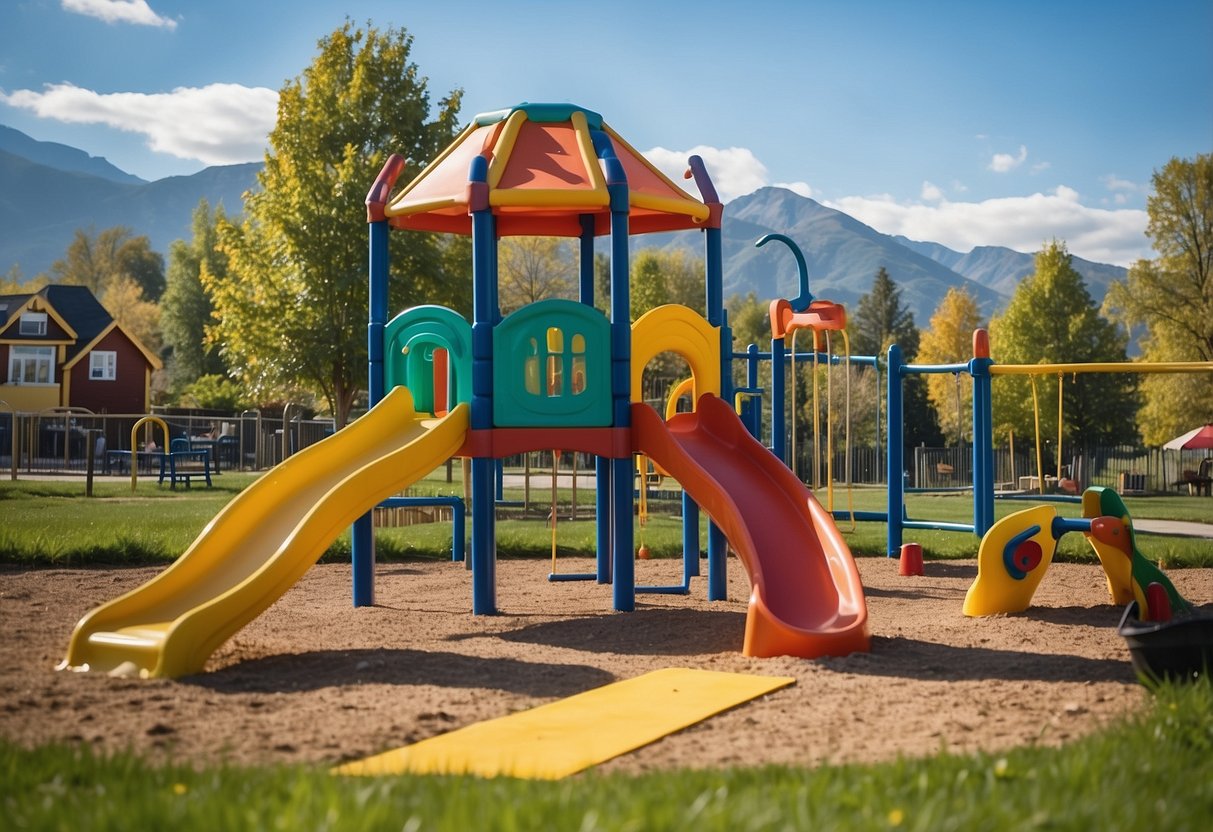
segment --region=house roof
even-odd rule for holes
[[[65,343],[78,337],[75,330],[53,305],[45,295],[40,293],[0,296],[0,333],[9,330],[18,319],[27,312],[43,312],[49,315],[64,331],[67,341],[50,337],[36,337],[29,340],[46,344]]]
[[[89,288],[75,285],[49,284],[41,288],[38,293],[46,298],[49,303],[70,325],[77,335],[77,341],[66,350],[65,363],[69,362],[91,345],[100,333],[112,323],[113,318],[97,299]]]

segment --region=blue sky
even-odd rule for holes
[[[0,10],[0,121],[41,140],[69,143],[146,179],[196,172],[203,166],[261,159],[278,89],[311,63],[318,39],[350,19],[404,27],[415,37],[413,56],[435,100],[456,87],[465,90],[463,117],[525,101],[569,101],[600,112],[615,129],[669,172],[681,170],[690,151],[702,154],[725,200],[765,185],[783,185],[851,214],[881,231],[944,243],[963,252],[986,243],[1034,252],[1046,239],[1063,239],[1077,256],[1124,265],[1151,253],[1144,233],[1150,176],[1171,158],[1213,152],[1213,4],[1210,0],[953,2],[785,0],[578,3],[531,0],[348,0],[343,3],[265,0],[6,0]]]

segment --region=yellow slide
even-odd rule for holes
[[[150,677],[176,677],[201,671],[208,658],[223,642],[266,609],[306,572],[341,532],[380,501],[406,487],[451,457],[462,446],[468,426],[468,408],[462,403],[447,416],[436,419],[417,415],[409,390],[398,386],[367,414],[334,435],[279,464],[235,498],[210,522],[181,558],[149,582],[87,614],[76,626],[62,669],[84,670]]]

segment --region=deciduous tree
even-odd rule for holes
[[[1144,360],[1161,362],[1182,361],[1213,361],[1213,154],[1200,154],[1193,160],[1174,158],[1153,176],[1154,194],[1148,199],[1148,235],[1159,258],[1138,261],[1130,270],[1125,280],[1112,283],[1105,298],[1104,309],[1115,319],[1131,327],[1145,327],[1141,343]],[[1149,375],[1141,378],[1145,403],[1138,417],[1144,441],[1159,444],[1203,422],[1213,421],[1213,373],[1174,375]]]
[[[142,295],[148,301],[158,301],[165,288],[164,261],[161,255],[151,250],[147,236],[132,236],[132,230],[124,226],[116,226],[94,234],[92,230],[77,229],[62,259],[56,260],[51,267],[51,282],[86,286],[99,298],[104,295],[110,283],[118,276],[125,275],[139,287]]]
[[[982,319],[975,297],[964,288],[950,288],[931,318],[928,329],[922,334],[917,360],[924,364],[945,364],[965,362],[972,355],[972,333],[980,324]],[[967,441],[972,441],[972,379],[966,374],[950,375],[934,374],[926,377],[928,397],[946,441],[958,436]]]
[[[1126,362],[1127,334],[1099,314],[1080,274],[1074,269],[1065,244],[1054,240],[1035,256],[1035,272],[1020,283],[1005,311],[990,322],[992,358],[1003,364]],[[1063,377],[1063,440],[1078,441],[1086,446],[1132,443],[1136,441],[1135,414],[1140,404],[1134,375],[1082,373]],[[999,376],[993,381],[993,416],[996,433],[1004,436],[1012,428],[1018,436],[1034,436],[1036,423],[1030,380],[1022,376]],[[1039,377],[1036,383],[1042,443],[1057,436],[1057,373]]]
[[[510,237],[500,241],[498,248],[498,272],[499,304],[504,315],[525,305],[549,298],[570,298],[575,296],[577,268],[566,239],[550,237]]]
[[[220,223],[220,241],[230,258],[228,276],[205,281],[219,318],[211,329],[229,365],[252,389],[265,395],[298,385],[320,394],[341,426],[366,380],[367,236],[364,202],[366,192],[391,152],[419,161],[433,159],[455,136],[461,91],[455,90],[432,106],[427,80],[411,60],[412,38],[404,29],[360,27],[348,22],[319,41],[319,54],[301,76],[287,82],[279,94],[278,116],[257,190],[247,198],[242,223]],[[428,233],[396,232],[390,235],[391,257],[390,303],[395,311],[421,302],[466,306],[470,291],[470,273],[448,274],[448,248]]]
[[[145,299],[141,287],[129,276],[121,274],[111,280],[100,299],[101,303],[119,324],[136,337],[152,352],[158,353],[162,345],[160,326],[160,309],[158,305]]]

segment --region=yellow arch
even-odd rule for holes
[[[721,394],[720,328],[711,325],[704,317],[688,307],[676,304],[670,304],[657,307],[644,314],[632,326],[631,387],[633,401],[640,401],[642,375],[647,364],[660,353],[668,351],[679,354],[688,362],[693,378],[693,401],[706,393]]]

